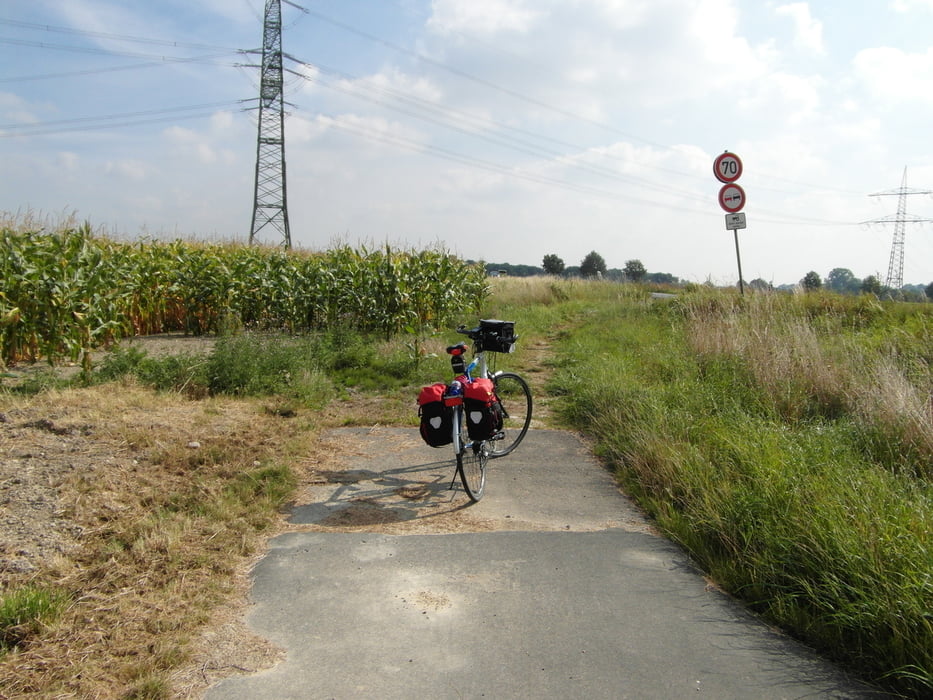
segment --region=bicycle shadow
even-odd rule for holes
[[[288,522],[295,525],[312,525],[335,528],[387,525],[437,517],[461,510],[471,504],[457,478],[454,460],[449,459],[376,471],[366,468],[342,470],[324,470],[316,472],[317,479],[311,488],[314,502],[293,506]]]

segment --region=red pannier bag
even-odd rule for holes
[[[477,378],[468,383],[464,383],[464,408],[466,415],[467,430],[471,440],[489,440],[501,430],[503,424],[500,405],[496,399],[493,380],[483,378]]]
[[[436,383],[431,385],[423,387],[419,394],[418,400],[420,423],[420,433],[425,443],[433,447],[442,447],[452,443],[452,409],[445,405],[443,398],[446,388],[445,383]]]

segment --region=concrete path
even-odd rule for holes
[[[470,505],[458,485],[448,490],[454,470],[449,452],[424,446],[414,429],[346,429],[329,434],[336,455],[351,455],[340,462],[319,465],[319,483],[291,515],[298,531],[279,536],[255,571],[251,628],[286,649],[286,660],[267,672],[224,680],[207,694],[209,699],[304,698],[613,698],[878,698],[887,696],[860,683],[767,626],[707,583],[680,549],[656,534],[576,437],[563,431],[533,431],[513,455],[492,461],[486,495],[479,504]]]

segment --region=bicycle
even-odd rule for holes
[[[487,363],[486,353],[512,353],[517,338],[514,334],[514,323],[496,320],[482,320],[476,328],[457,327],[457,332],[466,335],[473,343],[473,360],[465,366],[465,355],[469,348],[464,341],[447,347],[455,379],[448,385],[434,384],[434,392],[440,392],[444,408],[436,428],[442,434],[432,442],[425,434],[425,423],[422,419],[422,435],[433,447],[453,443],[456,457],[456,472],[469,498],[474,502],[480,501],[484,493],[488,460],[504,456],[514,451],[525,437],[531,421],[533,404],[530,390],[525,380],[514,372],[497,371]],[[473,397],[477,394],[482,395],[483,390],[491,394],[488,400]],[[491,381],[491,392],[486,384],[479,380]]]

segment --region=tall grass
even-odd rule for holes
[[[901,308],[859,300],[762,295],[745,298],[699,290],[665,303],[605,303],[583,318],[564,340],[552,390],[565,395],[563,416],[597,438],[599,452],[617,467],[620,476],[665,531],[685,546],[718,582],[771,620],[840,661],[895,690],[917,696],[933,692],[933,480],[931,436],[928,310],[920,305],[909,323]]]

